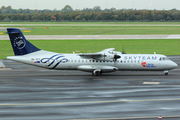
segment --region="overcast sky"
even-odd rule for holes
[[[29,8],[30,9],[41,9],[39,10],[45,9],[49,9],[53,10],[54,9],[61,10],[65,5],[69,5],[74,9],[92,8],[95,6],[100,6],[102,10],[106,8],[111,8],[113,7],[117,9],[122,9],[124,8],[129,9],[133,8],[134,9],[151,9],[164,10],[162,9],[169,10],[175,8],[179,10],[180,10],[180,0],[0,0],[0,5],[2,6],[6,6],[6,7],[10,5],[13,9],[18,9],[20,8],[25,9]]]

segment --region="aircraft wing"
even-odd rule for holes
[[[89,58],[97,59],[102,57],[106,57],[107,55],[108,54],[114,50],[116,48],[110,48],[106,49],[96,53],[90,53],[82,54],[78,54],[80,57],[88,59]]]
[[[105,49],[99,52],[99,53],[104,52],[102,53],[107,52],[114,51],[116,49],[114,48],[107,48],[109,49]]]
[[[78,54],[80,57],[88,59],[89,58],[94,58],[92,59],[98,58],[103,56],[103,54],[97,53],[88,53],[86,54]]]

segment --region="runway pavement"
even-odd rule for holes
[[[78,71],[68,71],[64,70],[60,71],[54,70],[49,70],[7,60],[2,60],[7,68],[12,68],[12,70],[1,70],[0,73],[0,118],[3,120],[29,120],[34,119],[45,120],[54,119],[52,120],[67,119],[73,119],[75,120],[80,119],[91,120],[98,119],[107,120],[114,119],[152,120],[157,120],[158,116],[162,116],[164,120],[180,120],[180,113],[180,67],[170,71],[168,76],[164,76],[163,72],[133,72],[129,71],[125,72],[117,72],[105,74],[101,76],[93,76],[89,73]],[[170,59],[174,61],[180,66],[180,56],[169,56]]]
[[[25,37],[29,40],[93,40],[91,39],[96,40],[116,40],[133,39],[180,39],[180,34],[165,34],[163,35],[25,35]],[[9,36],[7,35],[0,35],[0,40],[9,40]],[[0,26],[0,31],[6,31],[7,27],[1,27]],[[21,28],[19,29],[24,30],[32,29],[34,28]],[[36,25],[44,25],[42,24],[35,24]],[[29,24],[26,26],[32,25],[33,25],[33,24]],[[59,25],[65,25],[63,24],[56,24]],[[76,25],[82,25],[80,24],[73,24]],[[53,25],[57,25],[55,24],[50,24]],[[19,24],[15,24],[13,25],[17,25]],[[12,24],[7,24],[10,25]],[[106,24],[101,24],[104,25]],[[92,25],[91,23],[90,25]],[[98,23],[97,25],[99,25]],[[1,23],[0,25],[1,26]]]
[[[0,31],[6,31],[8,27],[0,27]],[[23,30],[28,30],[33,29],[35,28],[17,28]]]
[[[178,35],[25,35],[25,37],[29,40],[89,40],[87,39],[92,40],[92,39],[95,40],[116,40],[133,39],[180,39],[180,34],[176,34]],[[9,39],[8,35],[0,35],[0,40],[9,40]]]

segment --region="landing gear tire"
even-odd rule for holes
[[[168,73],[165,73],[165,75],[168,75]]]
[[[99,72],[97,70],[95,73],[95,76],[98,76],[99,74]]]
[[[99,75],[97,70],[95,73],[93,70],[92,75],[94,76],[98,76]]]
[[[93,71],[92,74],[93,76],[97,76],[103,73],[100,71]]]
[[[166,75],[168,75],[168,70],[165,70],[164,73]]]

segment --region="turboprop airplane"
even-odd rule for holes
[[[66,54],[51,52],[43,50],[40,49],[36,47],[28,41],[26,39],[23,34],[19,29],[15,28],[7,28],[7,30],[14,52],[15,56],[8,56],[7,59],[32,65],[41,67],[49,69],[64,70],[79,70],[88,72],[92,72],[92,75],[95,76],[105,73],[117,71],[164,71],[164,75],[168,75],[168,70],[175,69],[178,65],[172,61],[167,58],[166,56],[158,54],[122,54],[121,52],[115,51],[114,52],[115,48],[109,48],[96,53],[78,54],[72,53],[74,54]]]

